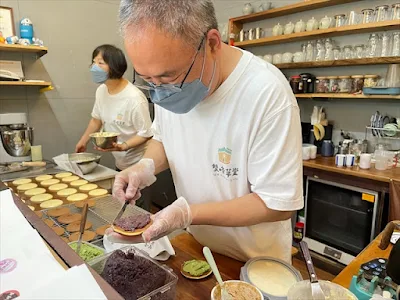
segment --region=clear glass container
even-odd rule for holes
[[[392,38],[392,48],[391,55],[394,56],[400,56],[400,32],[394,32]]]
[[[318,93],[326,93],[328,92],[328,88],[329,80],[328,81],[327,77],[316,77],[315,86],[315,92]]]
[[[379,77],[378,75],[365,75],[364,78],[364,87],[368,87],[368,88],[372,87],[376,87],[378,83]]]
[[[339,46],[337,46],[333,48],[333,52],[334,60],[340,60],[341,58],[341,50]]]
[[[351,45],[347,45],[343,47],[342,54],[342,59],[352,59],[353,57],[353,47]]]
[[[339,79],[338,88],[340,93],[350,93],[351,89],[352,83],[350,76],[339,76],[338,79]]]
[[[327,38],[326,40],[325,38],[325,60],[329,61],[330,60],[334,60],[334,52],[333,54],[334,43],[332,39],[331,38]]]
[[[334,17],[334,21],[335,27],[341,27],[346,25],[346,15],[344,14],[338,14],[340,15],[335,15]]]
[[[364,45],[360,44],[361,45],[356,45],[354,49],[355,49],[354,54],[355,54],[354,57],[357,58],[364,58],[365,56],[365,49]]]
[[[327,77],[328,83],[328,87],[327,91],[330,93],[335,93],[339,92],[339,87],[338,85],[339,81],[337,76],[329,76]]]
[[[352,81],[351,93],[355,94],[357,93],[361,93],[364,85],[364,76],[362,75],[354,75],[350,77]]]
[[[391,55],[391,42],[392,34],[388,32],[384,32],[381,37],[381,45],[380,56],[382,57],[386,57]]]
[[[315,53],[314,55],[315,48],[314,50],[314,45],[313,41],[309,41],[307,44],[306,49],[306,61],[309,62],[314,61],[315,59]]]
[[[378,34],[374,34],[376,33],[372,34],[371,34],[369,38],[366,53],[366,57],[371,57],[369,58],[376,57],[379,47],[379,38]]]
[[[389,18],[389,6],[387,5],[380,5],[375,8],[375,20],[376,22],[387,21]]]
[[[307,49],[307,45],[308,44],[305,43],[301,44],[301,52],[303,52],[304,56],[305,57],[306,57]]]
[[[389,19],[394,20],[400,20],[400,3],[397,3],[392,5],[391,18]]]
[[[363,24],[372,23],[375,21],[375,11],[372,9],[364,9],[361,11],[362,15],[362,22]]]
[[[324,41],[320,39],[321,40],[317,40],[316,45],[316,52],[315,61],[323,61],[325,58],[325,46]]]

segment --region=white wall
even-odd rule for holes
[[[364,100],[340,99],[325,101],[315,101],[308,99],[299,99],[302,121],[306,122],[310,122],[310,116],[314,105],[321,105],[325,107],[329,118],[334,124],[336,131],[341,129],[353,132],[359,138],[364,138],[365,126],[368,125],[371,116],[377,109],[383,114],[388,114],[392,116],[400,116],[400,100]],[[378,5],[398,3],[398,0],[365,0],[362,1],[315,10],[303,12],[291,15],[248,24],[245,24],[245,29],[254,27],[271,28],[278,23],[284,25],[290,21],[294,23],[301,19],[305,22],[312,17],[314,17],[319,20],[326,15],[331,16],[341,13],[346,13],[352,10],[360,12],[363,8],[373,8]],[[331,68],[323,68],[292,70],[283,70],[287,77],[305,72],[309,72],[318,76],[331,74],[336,75],[377,74],[385,77],[387,65],[374,65],[372,66],[354,66]],[[256,10],[261,3],[266,1],[236,1],[214,0],[219,24],[227,22],[229,18],[242,15],[242,9],[244,4],[250,2]],[[257,55],[273,54],[278,53],[299,51],[302,42],[297,42],[285,44],[250,48],[246,49]],[[359,34],[333,38],[337,42],[339,46],[367,43],[369,34]],[[274,7],[278,7],[299,2],[291,0],[272,1]],[[335,132],[335,140],[339,139],[338,131]],[[394,148],[400,148],[400,142],[394,145]]]

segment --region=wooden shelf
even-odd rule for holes
[[[400,59],[399,55],[394,57],[389,57],[369,58],[353,59],[349,59],[326,61],[303,62],[297,63],[288,63],[276,64],[275,66],[280,69],[290,69],[311,68],[334,67],[346,66],[365,65],[391,64],[400,64]]]
[[[1,51],[12,52],[21,52],[36,53],[40,56],[41,56],[45,55],[48,51],[48,48],[46,47],[34,46],[35,45],[30,46],[26,46],[10,44],[0,44],[0,53]]]
[[[368,95],[358,94],[356,95],[352,94],[332,93],[310,93],[308,94],[295,94],[296,98],[332,98],[353,99],[399,99],[400,101],[400,95]]]
[[[265,11],[248,15],[232,18],[231,17],[230,22],[235,22],[243,24],[282,16],[288,15],[301,12],[306,11],[338,5],[360,1],[361,0],[314,0],[305,2],[305,1],[277,8],[272,9]]]
[[[321,29],[313,31],[307,32],[296,33],[263,38],[255,40],[251,40],[240,42],[235,42],[234,45],[238,47],[252,47],[268,45],[280,44],[293,42],[307,40],[314,40],[314,39],[348,35],[381,31],[390,30],[395,30],[399,28],[399,20],[389,20],[391,21],[386,21],[374,23],[362,24],[346,26],[336,28]]]
[[[15,81],[0,81],[0,85],[3,86],[32,86],[43,87],[47,87],[51,86],[51,82],[33,82]]]

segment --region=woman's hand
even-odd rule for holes
[[[102,149],[104,148],[94,147],[94,149],[102,152],[110,152],[123,151],[127,151],[128,149],[128,144],[127,146],[126,142],[124,142],[120,144],[116,143],[113,143],[112,148]]]
[[[192,222],[192,213],[190,207],[185,198],[181,197],[174,202],[153,216],[152,217],[153,224],[140,236],[136,236],[130,237],[121,235],[113,231],[112,228],[107,229],[106,234],[112,243],[124,243],[128,244],[148,242],[158,239],[173,232],[175,230],[187,228]]]

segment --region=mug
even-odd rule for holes
[[[276,54],[274,54],[273,57],[273,64],[278,64],[282,63],[282,54],[278,53]]]
[[[293,58],[293,54],[289,52],[287,52],[283,54],[282,58],[282,62],[285,63],[291,63]]]
[[[311,147],[308,145],[303,145],[302,148],[302,159],[305,160],[309,160],[311,157]]]
[[[304,62],[305,58],[304,53],[302,52],[295,52],[293,57],[293,61],[296,63],[299,62]]]
[[[346,157],[346,165],[347,167],[351,167],[354,166],[355,159],[355,155],[353,154],[347,154]]]
[[[359,166],[361,169],[370,169],[371,165],[371,159],[372,155],[367,153],[363,153],[360,155],[360,159]]]
[[[312,159],[316,159],[317,153],[317,146],[313,145],[311,145],[310,148],[310,158]]]
[[[272,63],[273,59],[272,55],[266,54],[268,55],[264,55],[263,59],[269,63]]]
[[[346,164],[346,155],[344,154],[337,154],[336,157],[336,166],[339,167],[344,167]]]

